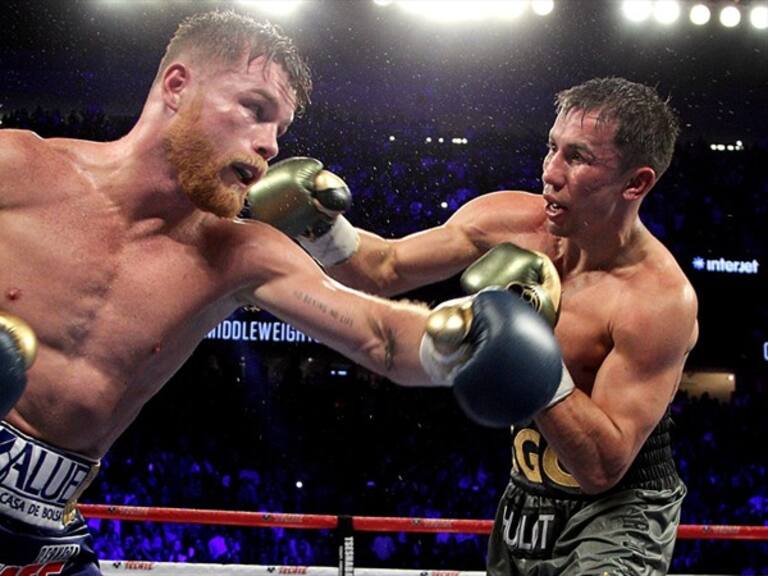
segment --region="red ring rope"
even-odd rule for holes
[[[275,527],[309,529],[333,529],[338,527],[340,517],[336,515],[321,515],[193,509],[150,507],[140,507],[117,505],[79,504],[79,509],[85,517],[92,518],[137,521],[151,521],[260,527]],[[352,516],[352,529],[363,532],[397,532],[490,534],[493,522],[489,520],[424,518],[381,517]],[[678,539],[703,539],[768,541],[768,526],[710,525],[679,525]]]

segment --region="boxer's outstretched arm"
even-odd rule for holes
[[[252,250],[260,257],[252,263],[258,278],[252,287],[238,296],[241,304],[252,304],[265,309],[360,364],[400,384],[407,385],[433,385],[419,361],[419,348],[429,310],[426,306],[403,302],[393,302],[352,290],[329,278],[314,261],[286,237],[274,230],[261,230],[259,237],[260,250]]]
[[[360,245],[355,254],[343,263],[329,268],[328,273],[346,285],[375,294],[392,295],[448,278],[464,269],[494,245],[504,241],[510,241],[525,244],[525,235],[532,232],[540,224],[544,214],[540,196],[526,193],[504,191],[481,196],[465,204],[443,225],[398,239],[385,239],[372,233],[360,230]]]
[[[504,290],[492,290],[445,303],[431,314],[425,307],[407,303],[392,302],[351,290],[328,278],[311,259],[288,242],[280,254],[284,260],[271,262],[268,277],[248,294],[245,301],[265,308],[362,365],[402,385],[451,386],[460,405],[470,418],[483,425],[504,428],[530,417],[553,401],[563,387],[560,350],[549,326],[516,295]]]
[[[505,290],[493,290],[451,301],[432,311],[421,305],[386,300],[347,288],[325,275],[319,265],[277,229],[262,223],[250,223],[235,230],[244,235],[233,254],[233,266],[246,273],[247,287],[234,293],[236,303],[260,306],[362,365],[402,385],[453,386],[455,395],[468,415],[483,425],[507,427],[512,423],[529,418],[557,397],[562,384],[561,354],[551,329],[530,306],[521,302],[517,295]]]

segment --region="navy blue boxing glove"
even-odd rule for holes
[[[4,418],[16,403],[26,387],[27,379],[26,372],[33,362],[36,355],[37,342],[34,333],[26,323],[14,316],[0,312],[0,419]]]
[[[421,363],[435,384],[452,386],[457,401],[467,415],[475,422],[490,427],[506,427],[528,420],[541,410],[564,398],[573,390],[573,383],[563,366],[561,352],[552,330],[545,320],[515,294],[500,289],[487,289],[475,295],[446,302],[431,312],[420,350]]]

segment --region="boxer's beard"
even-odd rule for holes
[[[238,185],[226,186],[221,179],[222,172],[234,161],[248,162],[240,157],[225,158],[219,157],[210,141],[203,133],[199,126],[200,111],[202,106],[201,102],[193,102],[188,110],[179,113],[175,121],[169,129],[164,143],[168,160],[176,171],[179,183],[183,191],[197,208],[224,218],[234,218],[243,208],[245,191]]]

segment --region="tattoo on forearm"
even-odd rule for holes
[[[379,323],[372,319],[369,322],[369,323],[373,332],[384,344],[384,366],[387,371],[391,370],[394,365],[394,359],[396,352],[396,341],[394,335],[390,329],[384,327]]]
[[[305,304],[318,310],[325,315],[329,316],[335,321],[346,326],[353,326],[354,322],[352,316],[329,306],[306,293],[298,290],[295,290],[293,294],[296,299]]]

